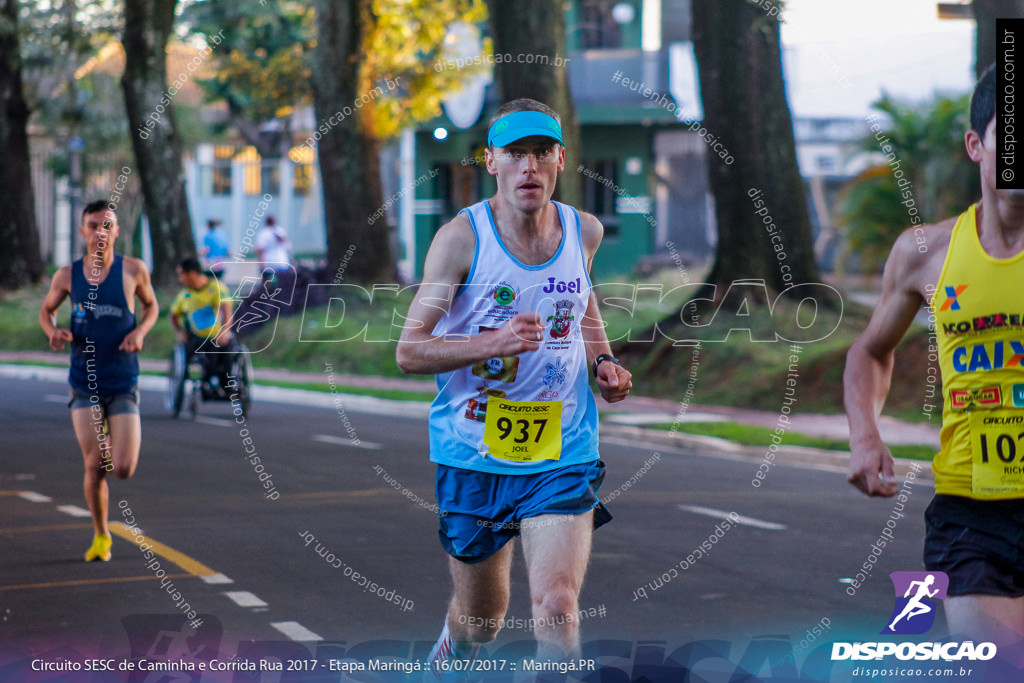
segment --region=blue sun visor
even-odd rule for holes
[[[536,111],[518,111],[504,116],[495,122],[491,127],[488,134],[488,147],[502,147],[524,138],[532,136],[542,136],[551,138],[564,146],[561,128],[558,122],[549,115]]]

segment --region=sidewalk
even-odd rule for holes
[[[638,396],[631,396],[628,400],[612,406],[598,399],[599,410],[607,415],[606,421],[615,424],[637,426],[656,423],[674,423],[684,404],[677,401]],[[761,426],[772,429],[777,426],[779,414],[728,406],[688,405],[681,421],[730,421]],[[938,447],[940,425],[910,423],[883,416],[880,421],[882,436],[886,443],[899,444],[926,444]],[[433,379],[420,377],[396,378],[331,373],[335,385],[381,389],[398,389],[430,393],[436,391],[436,384]],[[848,439],[849,433],[845,415],[824,415],[800,413],[789,415],[789,431],[828,438]],[[60,366],[68,363],[67,354],[47,352],[0,352],[0,363],[35,363]],[[257,367],[258,379],[312,383],[320,382],[327,386],[328,372],[297,372]],[[166,361],[143,359],[139,362],[143,370],[161,372],[167,369]]]
[[[256,374],[260,380],[282,381],[308,383],[323,383],[326,389],[329,376],[336,385],[382,389],[398,389],[422,392],[436,392],[436,382],[432,379],[420,377],[416,378],[394,378],[322,372],[299,372],[256,366]],[[0,351],[0,364],[7,363],[54,365],[67,367],[69,363],[68,353],[44,352]],[[144,371],[165,373],[168,369],[168,361],[142,358],[140,362],[140,369]]]
[[[636,396],[632,396],[624,402],[612,406],[599,401],[599,408],[606,413],[613,413],[606,421],[637,426],[656,423],[729,421],[760,426],[773,429],[778,425],[780,415],[776,413],[726,406],[688,405],[682,420],[677,416],[685,404],[675,401]],[[940,429],[939,424],[923,424],[906,422],[883,415],[879,422],[883,440],[891,444],[920,444],[933,445],[938,449]],[[789,417],[788,431],[827,438],[847,440],[850,436],[845,414],[824,415],[820,414],[793,413]]]

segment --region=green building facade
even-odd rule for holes
[[[644,16],[644,1],[619,3],[574,0],[566,10],[569,79],[580,126],[582,164],[563,172],[582,174],[583,199],[579,208],[596,215],[605,226],[605,239],[593,265],[593,276],[604,280],[631,272],[640,263],[662,251],[681,225],[671,228],[664,174],[672,168],[669,157],[659,158],[658,148],[668,136],[675,138],[695,136],[677,114],[684,109],[669,93],[670,67],[668,41],[679,43],[688,38],[689,3],[669,0],[652,4],[659,12],[657,23]],[[435,232],[463,208],[495,194],[495,183],[482,163],[489,119],[500,104],[495,86],[487,85],[481,114],[469,128],[459,129],[446,113],[414,132],[411,205],[412,233],[399,231],[399,256],[406,264],[406,273],[418,281],[422,276],[423,260]],[[690,170],[698,169],[697,186],[706,188],[702,150],[690,145]],[[643,31],[657,30],[657,50],[643,49]],[[705,209],[701,188],[697,211]],[[623,9],[622,4],[633,7],[633,16]],[[676,210],[674,224],[683,215]],[[696,76],[687,74],[692,84]]]

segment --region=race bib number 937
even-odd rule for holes
[[[543,460],[559,460],[561,448],[561,421],[562,401],[523,402],[511,401],[495,397],[488,400],[485,421],[484,442],[490,449],[491,456],[518,462],[531,462]]]

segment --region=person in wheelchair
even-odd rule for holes
[[[202,392],[204,398],[227,398],[227,376],[238,347],[230,328],[232,320],[232,302],[229,291],[225,285],[205,271],[197,258],[191,256],[181,261],[177,268],[177,276],[184,289],[179,292],[172,304],[170,311],[170,320],[179,342],[185,346],[185,369],[195,357],[203,365]]]

